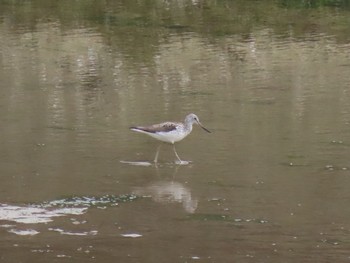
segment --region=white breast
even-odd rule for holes
[[[166,132],[148,133],[147,134],[152,137],[159,140],[164,142],[173,144],[176,142],[180,141],[186,137],[190,132],[185,131],[173,130],[174,131]]]

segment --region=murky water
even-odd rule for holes
[[[0,3],[0,178],[0,262],[320,262],[350,262],[350,211],[349,207],[350,165],[350,8],[345,1],[307,1],[243,1],[105,1],[4,1]],[[190,112],[196,113],[203,124],[214,132],[209,135],[196,126],[190,136],[176,146],[179,155],[191,164],[180,167],[170,146],[162,146],[158,166],[148,165],[153,159],[158,143],[151,138],[129,131],[128,126],[155,123],[168,120],[181,120]]]

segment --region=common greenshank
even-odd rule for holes
[[[172,144],[174,152],[180,164],[187,164],[190,162],[182,161],[176,151],[175,147],[175,143],[182,140],[191,133],[193,123],[197,124],[208,133],[212,133],[207,129],[200,123],[199,118],[195,114],[191,113],[191,114],[187,115],[183,123],[179,122],[166,122],[149,126],[138,126],[130,127],[131,130],[134,131],[146,134],[160,141],[167,143]],[[154,161],[157,165],[161,143],[157,149]]]

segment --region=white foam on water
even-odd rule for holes
[[[47,230],[58,232],[63,235],[80,236],[97,235],[98,233],[98,231],[96,230],[80,232],[76,232],[66,231],[62,229],[58,228],[50,228]]]
[[[4,204],[0,204],[0,220],[10,221],[12,222],[28,224],[47,223],[53,221],[53,217],[60,217],[70,215],[80,215],[86,212],[87,208],[44,208],[32,206],[16,206]],[[4,227],[7,225],[1,225]]]
[[[38,234],[41,233],[37,231],[32,229],[21,230],[15,229],[11,229],[7,231],[9,232],[17,235],[24,236],[33,236]]]

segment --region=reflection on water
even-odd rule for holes
[[[194,213],[196,211],[198,204],[198,200],[192,197],[190,189],[186,187],[182,184],[177,182],[169,182],[159,181],[144,187],[136,187],[133,191],[134,194],[139,195],[145,197],[149,196],[156,202],[168,204],[166,203],[181,203],[186,212],[190,213]]]
[[[127,234],[122,234],[123,237],[130,238],[137,238],[142,237],[142,235],[135,233],[131,233]]]
[[[241,262],[348,262],[350,246],[346,236],[350,230],[349,192],[350,114],[350,58],[349,5],[344,1],[189,1],[0,1],[0,149],[0,231],[2,236],[0,262],[50,262],[72,258],[76,262],[98,261],[103,262],[175,262],[197,260],[212,262],[236,261]],[[157,145],[152,139],[133,137],[127,128],[134,123],[155,123],[162,119],[179,120],[189,112],[197,112],[213,130],[213,137],[194,131],[177,149],[185,159],[194,160],[191,165],[177,167],[173,164],[162,164],[155,168],[147,162],[120,162],[120,160],[149,160]],[[173,152],[164,150],[164,160],[172,160]]]
[[[152,163],[145,161],[119,161],[122,163],[135,166],[152,166]]]

